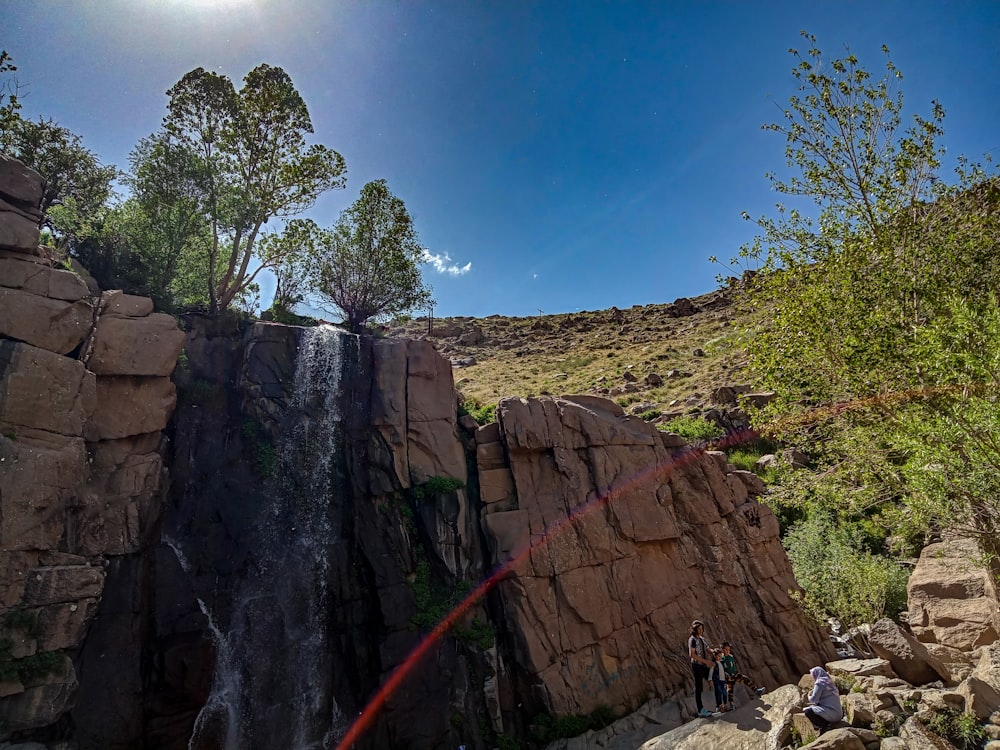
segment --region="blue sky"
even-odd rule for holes
[[[758,215],[775,204],[763,173],[784,167],[782,136],[761,131],[794,91],[789,47],[805,48],[797,32],[807,28],[829,55],[840,55],[846,43],[873,74],[884,64],[879,45],[888,44],[901,71],[908,112],[927,113],[933,97],[943,101],[948,154],[1000,153],[1000,2],[596,2],[301,0],[105,0],[91,2],[0,0],[0,46],[10,52],[28,89],[23,113],[52,117],[78,134],[106,162],[124,168],[135,142],[158,128],[166,106],[165,90],[198,65],[226,74],[236,82],[261,61],[286,69],[308,104],[318,141],[344,154],[348,170],[348,189],[324,195],[308,215],[328,227],[369,180],[383,178],[410,209],[423,245],[442,262],[425,266],[425,278],[435,290],[437,316],[531,315],[665,302],[710,291],[720,270],[708,258],[730,259],[755,232],[740,211]]]

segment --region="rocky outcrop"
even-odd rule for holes
[[[988,568],[981,564],[982,554],[974,541],[966,539],[950,539],[924,548],[908,583],[908,622],[911,630],[918,640],[925,644],[943,645],[966,652],[996,641],[1000,632],[1000,609],[994,580]]]
[[[508,623],[518,640],[515,661],[555,715],[587,714],[601,705],[628,712],[638,707],[651,690],[661,696],[683,691],[691,676],[683,645],[692,619],[707,621],[709,640],[735,642],[744,669],[764,685],[780,684],[833,655],[829,643],[788,596],[796,588],[772,512],[755,499],[764,489],[756,475],[733,470],[722,453],[665,447],[672,439],[638,418],[627,416],[616,403],[591,396],[500,401],[497,426],[482,430],[498,440],[477,445],[486,528],[495,566],[508,565],[512,572],[499,587]]]
[[[136,553],[155,519],[162,478],[161,435],[173,406],[173,388],[168,377],[183,344],[183,335],[168,316],[152,316],[149,299],[137,304],[128,325],[116,321],[118,313],[107,313],[108,298],[95,297],[80,276],[53,263],[39,249],[41,178],[16,161],[0,155],[0,645],[0,696],[0,738],[55,724],[73,707],[79,677],[71,656],[80,646],[102,598],[109,556]],[[127,353],[116,360],[105,353],[110,339],[126,342]],[[89,360],[96,348],[100,367],[89,367]],[[137,362],[155,362],[155,371],[141,365]]]

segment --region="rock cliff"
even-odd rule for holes
[[[18,162],[0,155],[0,737],[21,734],[59,723],[75,702],[80,675],[76,656],[95,614],[114,562],[139,551],[157,519],[164,474],[162,435],[175,404],[174,387],[169,378],[185,338],[171,316],[153,314],[151,301],[116,292],[94,293],[78,275],[55,264],[39,246],[41,177]]]
[[[745,668],[768,685],[787,682],[833,654],[829,641],[801,615],[787,593],[795,586],[757,477],[728,467],[724,454],[696,451],[598,397],[505,399],[495,424],[481,427],[457,414],[451,367],[428,342],[361,338],[331,331],[187,316],[181,331],[172,317],[155,313],[148,299],[93,289],[38,250],[37,177],[9,159],[0,166],[0,605],[3,629],[0,739],[67,741],[80,750],[331,744],[364,711],[357,747],[493,747],[504,735],[530,738],[542,720],[601,712],[629,713],[653,699],[673,701],[678,720],[690,714],[685,638],[692,618],[705,620],[711,640],[732,639]],[[428,646],[425,637],[444,616],[451,626]]]

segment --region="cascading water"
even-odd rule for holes
[[[331,689],[334,666],[329,645],[329,585],[331,552],[339,537],[335,475],[341,451],[342,421],[339,404],[346,341],[357,343],[357,337],[326,325],[304,331],[298,354],[292,400],[293,421],[279,447],[274,499],[258,529],[253,568],[232,608],[229,632],[217,634],[217,661],[211,694],[195,723],[189,749],[259,750],[278,748],[314,750],[333,746],[346,728]]]

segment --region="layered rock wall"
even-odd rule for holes
[[[691,675],[685,644],[692,619],[704,620],[709,642],[732,641],[743,669],[765,686],[785,683],[832,656],[830,644],[788,595],[797,588],[778,536],[778,520],[756,499],[765,489],[754,473],[733,470],[723,453],[697,451],[602,398],[576,397],[502,400],[498,410],[498,423],[478,431],[477,455],[486,529],[494,566],[509,565],[513,573],[499,585],[507,624],[516,637],[515,659],[524,680],[554,715],[587,714],[602,706],[632,712],[652,695],[663,698],[685,691]]]
[[[80,276],[53,261],[39,245],[41,177],[18,162],[0,154],[0,738],[53,724],[73,706],[79,676],[73,660],[102,597],[109,558],[137,552],[154,518],[164,474],[160,437],[175,404],[169,376],[183,344],[183,334],[170,316],[153,314],[150,300],[111,292],[95,295]]]

